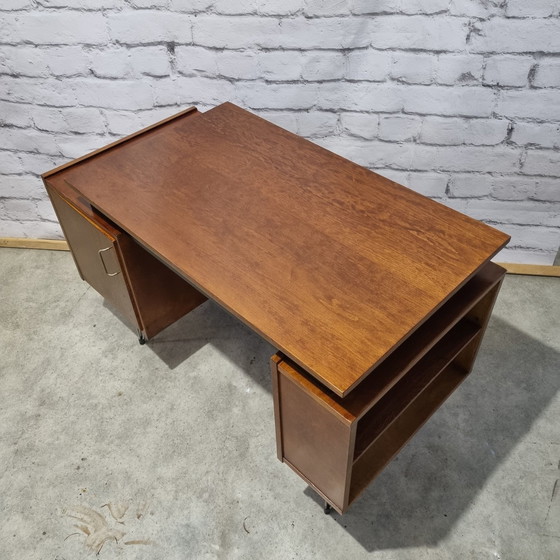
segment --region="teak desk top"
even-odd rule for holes
[[[227,102],[203,114],[188,112],[95,156],[58,171],[56,180],[65,180],[102,212],[196,287],[220,303],[340,396],[344,396],[408,335],[412,332],[509,240],[507,235],[450,209],[317,146]]]

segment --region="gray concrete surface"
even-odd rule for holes
[[[559,279],[507,276],[474,373],[344,516],[325,516],[314,493],[287,467],[276,460],[268,360],[274,349],[215,305],[209,302],[142,347],[96,293],[79,279],[69,253],[2,248],[0,252],[0,559],[90,559],[106,537],[98,557],[110,559],[464,559],[560,559],[560,482],[560,429],[560,283]]]

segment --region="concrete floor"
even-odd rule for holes
[[[474,372],[346,514],[325,516],[317,496],[287,467],[275,458],[274,426],[268,360],[274,349],[212,303],[207,303],[141,348],[132,332],[103,304],[102,298],[79,279],[69,253],[2,248],[0,256],[0,559],[89,559],[107,536],[99,556],[111,559],[415,559],[560,559],[560,458],[560,279],[507,276]]]

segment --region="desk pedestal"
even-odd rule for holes
[[[271,361],[274,393],[278,459],[286,463],[321,495],[338,513],[343,513],[416,432],[464,380],[471,370],[505,271],[493,263],[488,264],[395,349],[345,398],[338,397],[281,353],[275,354]]]

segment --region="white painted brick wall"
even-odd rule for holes
[[[502,259],[523,262],[551,263],[560,243],[560,3],[556,0],[160,0],[1,0],[0,11],[0,236],[61,237],[61,233],[38,176],[42,172],[194,104],[203,110],[229,100],[411,188],[509,232],[514,239]]]

